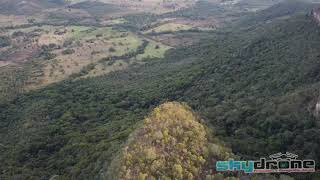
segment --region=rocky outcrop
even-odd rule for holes
[[[319,119],[320,115],[320,99],[319,99],[316,104],[314,110],[314,116]]]
[[[320,8],[316,8],[318,9],[315,9],[312,11],[312,15],[315,21],[319,24],[320,24]]]

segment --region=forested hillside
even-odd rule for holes
[[[69,79],[42,89],[21,95],[11,102],[0,102],[0,166],[1,172],[0,179],[14,178],[27,179],[49,178],[56,175],[63,179],[83,179],[102,178],[117,153],[122,149],[130,134],[153,108],[167,101],[185,102],[197,112],[213,130],[218,138],[224,140],[236,155],[244,159],[254,159],[282,151],[287,151],[298,154],[302,158],[310,158],[320,162],[320,120],[313,115],[319,95],[320,61],[320,28],[313,20],[308,11],[285,19],[279,19],[263,25],[244,30],[213,31],[210,37],[193,46],[169,50],[164,59],[152,59],[141,65],[132,65],[127,69],[104,76],[77,80]],[[294,175],[304,179],[312,179],[311,175]]]
[[[302,1],[296,0],[285,0],[268,8],[258,12],[259,13],[253,13],[240,19],[237,23],[233,24],[235,26],[240,26],[244,27],[248,26],[253,25],[257,26],[264,23],[269,23],[274,20],[290,18],[292,15],[297,14],[302,14],[304,15],[312,11],[313,8],[318,7],[314,4]]]
[[[111,179],[165,179],[188,179],[188,180],[209,178],[213,179],[211,166],[213,161],[220,160],[226,160],[234,156],[228,149],[217,143],[208,128],[201,124],[201,120],[187,105],[175,102],[168,102],[156,108],[152,112],[149,116],[145,118],[142,125],[130,136],[127,144],[118,157],[113,160],[113,165],[105,175]]]

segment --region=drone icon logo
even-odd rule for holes
[[[276,160],[284,160],[282,159],[291,160],[296,160],[298,157],[298,155],[287,152],[285,154],[280,152],[281,153],[277,153],[269,156],[270,159],[278,161]]]

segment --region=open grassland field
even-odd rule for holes
[[[73,26],[58,26],[44,25],[42,26],[34,26],[23,28],[19,28],[9,29],[2,32],[1,36],[11,39],[11,43],[0,49],[1,57],[1,66],[15,65],[12,68],[24,68],[26,63],[32,67],[25,84],[25,89],[30,90],[37,89],[67,79],[72,75],[76,74],[77,78],[96,76],[106,74],[126,68],[131,64],[142,60],[146,58],[162,58],[169,47],[152,40],[146,40],[143,36],[139,36],[129,31],[113,27]],[[125,19],[114,19],[115,23],[120,23]],[[144,41],[148,42],[142,47]]]
[[[108,25],[120,25],[128,22],[123,18],[112,18],[114,19],[110,19],[102,21],[101,20],[101,25],[105,25],[103,26]]]
[[[165,54],[165,52],[171,48],[172,47],[168,46],[162,44],[158,42],[152,41],[150,41],[148,45],[146,47],[143,54],[139,54],[137,57],[138,60],[140,60],[154,58],[164,58]]]
[[[195,29],[204,30],[212,30],[219,26],[218,22],[213,18],[209,18],[211,17],[201,20],[195,20],[183,18],[174,18],[176,19],[172,22],[179,24],[182,24],[190,26]]]
[[[151,59],[158,58],[164,58],[165,54],[171,47],[169,46],[164,45],[158,42],[156,42],[148,38],[147,42],[148,42],[143,51],[130,58],[130,60],[129,61],[125,59],[121,59],[114,61],[103,61],[103,60],[96,63],[92,66],[90,68],[88,72],[84,77],[92,77],[104,75],[108,74],[108,73],[117,71],[122,70],[127,68],[132,64],[142,64]]]
[[[177,23],[169,22],[170,23],[166,23],[151,29],[145,32],[148,33],[163,33],[167,32],[168,33],[173,32],[187,30],[189,30],[193,27],[191,26]]]
[[[33,83],[35,87],[31,87],[31,89],[39,86],[43,86],[66,79],[72,74],[79,73],[82,69],[90,64],[95,63],[101,59],[116,56],[120,56],[136,50],[141,43],[141,39],[137,36],[131,33],[114,30],[110,27],[104,28],[80,27],[72,26],[59,31],[58,35],[53,32],[44,35],[38,42],[43,46],[49,46],[53,43],[63,47],[50,51],[51,54],[54,54],[54,58],[49,59],[42,63],[43,67],[43,76],[39,77],[34,77],[33,81],[38,83]]]
[[[94,77],[108,74],[109,73],[125,69],[129,67],[129,63],[128,62],[121,59],[114,62],[99,62],[93,65],[86,75],[83,76],[83,78]]]
[[[151,27],[144,31],[145,34],[167,34],[174,33],[180,31],[186,31],[191,30],[196,31],[194,30],[201,31],[205,31],[214,30],[217,26],[218,28],[218,23],[215,19],[211,18],[206,19],[202,20],[195,20],[184,18],[164,18],[152,24]]]

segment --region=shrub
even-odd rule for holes
[[[116,49],[112,47],[110,47],[109,50],[109,52],[116,52]]]
[[[64,55],[72,54],[76,51],[72,49],[65,49],[67,50],[63,50],[62,53]]]
[[[71,45],[72,45],[73,41],[71,40],[67,40],[63,43],[63,47],[67,47]]]

